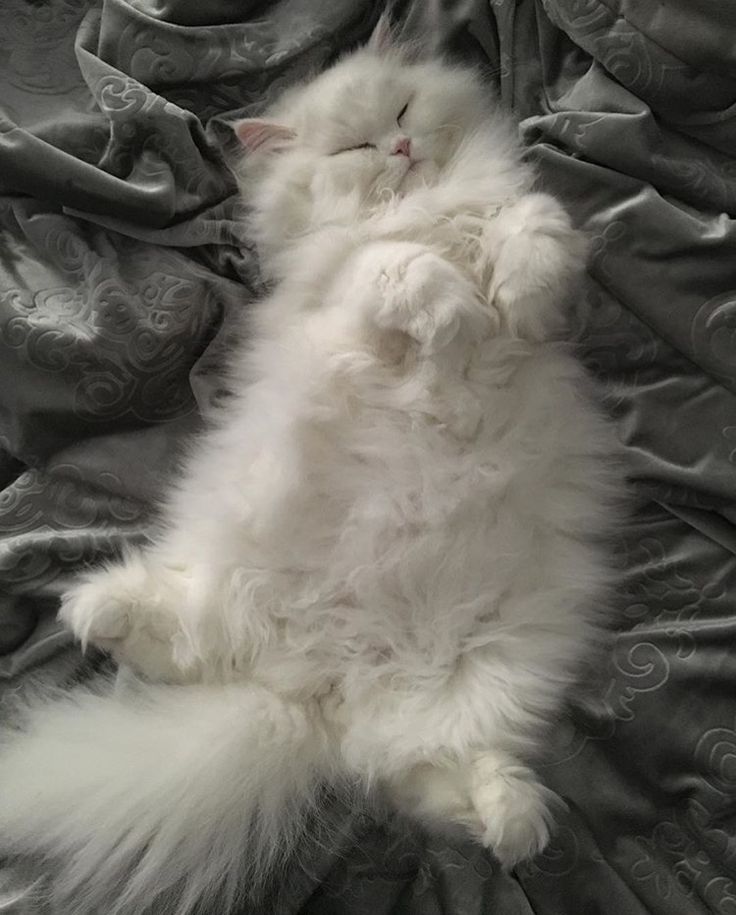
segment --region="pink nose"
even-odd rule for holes
[[[392,151],[392,155],[403,155],[409,158],[411,157],[411,143],[410,139],[406,137],[402,137],[395,142]]]

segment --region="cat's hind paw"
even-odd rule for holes
[[[80,642],[84,651],[91,644],[113,655],[118,662],[129,665],[153,681],[178,682],[190,679],[191,673],[177,661],[175,647],[181,635],[174,616],[159,606],[160,600],[147,575],[133,564],[109,567],[91,572],[64,594],[58,616]]]
[[[493,851],[503,868],[508,870],[540,853],[548,843],[553,824],[552,808],[562,806],[561,799],[538,781],[532,770],[511,759],[504,759],[494,752],[478,755],[472,766],[471,794],[473,805],[482,825],[480,840]]]

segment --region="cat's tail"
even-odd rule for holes
[[[0,750],[0,850],[10,853],[45,855],[58,875],[53,882],[54,911],[84,915],[185,915],[204,904],[204,911],[226,912],[256,889],[292,848],[312,810],[323,779],[337,776],[331,743],[315,707],[285,701],[256,685],[200,686],[146,686],[128,693],[79,690],[56,702],[31,710],[25,730],[6,738]]]

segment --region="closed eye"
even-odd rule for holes
[[[363,143],[337,150],[330,155],[335,155],[346,152],[358,150],[369,149],[377,149],[376,145],[368,142]]]
[[[397,117],[397,124],[401,127],[401,121],[408,109],[409,103],[408,101],[402,108]]]

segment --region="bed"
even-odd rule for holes
[[[541,775],[568,803],[552,843],[540,857],[506,875],[488,854],[469,843],[433,837],[399,820],[378,821],[366,812],[333,806],[334,840],[301,855],[271,899],[273,913],[456,915],[693,915],[736,912],[736,564],[736,157],[736,8],[716,0],[415,0],[397,5],[398,16],[430,46],[476,65],[515,117],[543,184],[562,196],[592,240],[589,284],[576,309],[575,340],[618,422],[632,490],[632,511],[615,542],[621,572],[608,655],[556,731]],[[142,537],[181,447],[219,398],[218,373],[234,319],[261,292],[256,254],[243,230],[230,171],[228,117],[256,113],[281,87],[301,78],[368,34],[381,6],[361,0],[207,0],[4,0],[0,43],[0,708],[7,716],[17,692],[93,677],[105,661],[82,657],[54,620],[59,588],[68,574]],[[0,869],[0,913],[42,914],[44,869],[26,861]]]

